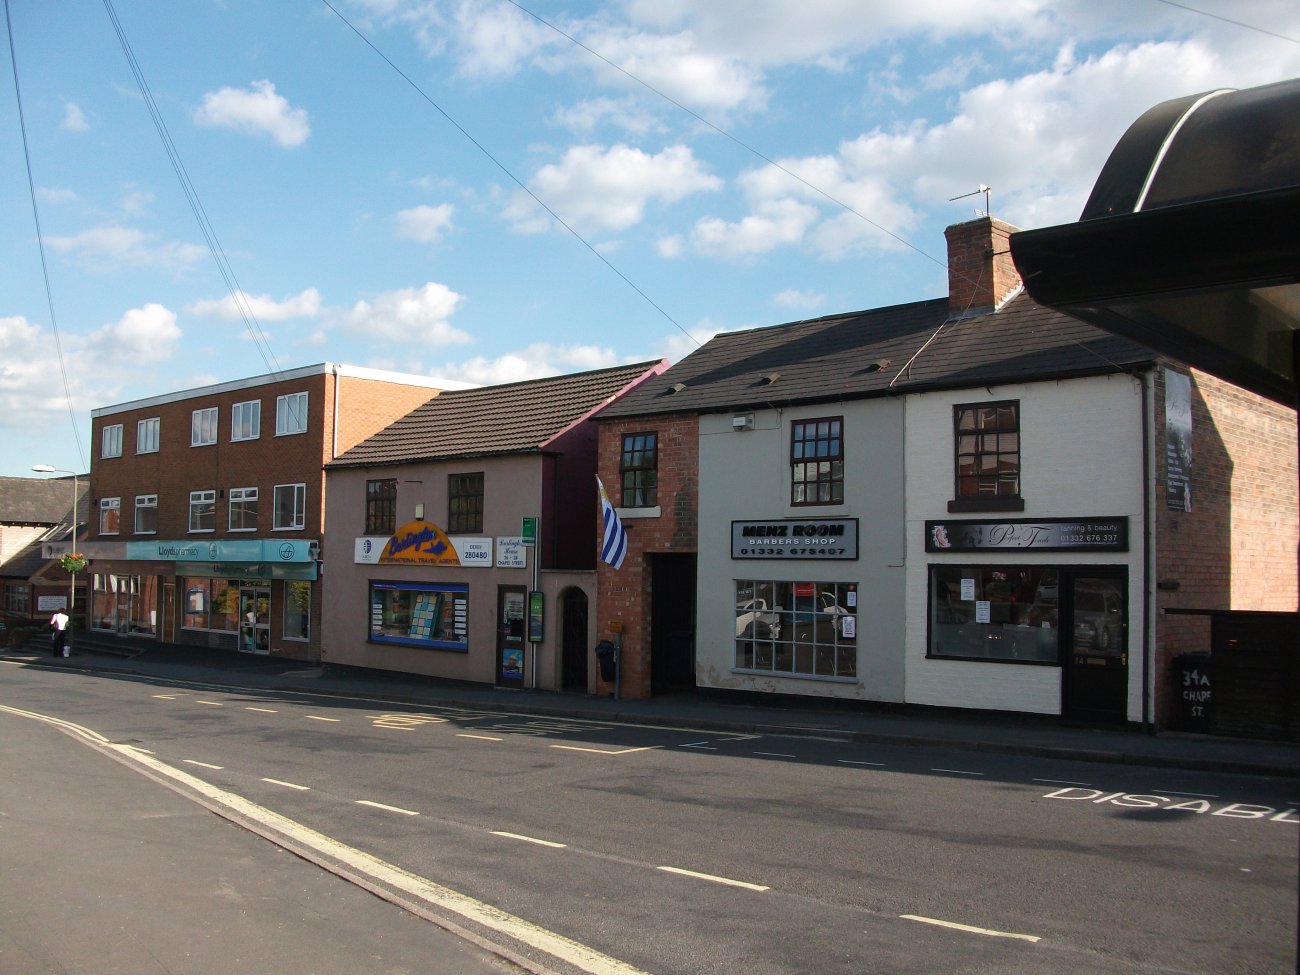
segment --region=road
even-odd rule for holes
[[[74,722],[107,740],[98,747],[143,770],[142,794],[163,783],[406,905],[552,971],[649,972],[664,975],[904,972],[1289,973],[1296,967],[1297,813],[1294,781],[801,738],[726,735],[446,708],[412,709],[387,703],[176,684],[11,666],[0,668],[0,705]],[[64,750],[77,748],[83,736],[65,736]]]

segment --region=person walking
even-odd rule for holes
[[[61,609],[55,612],[50,621],[51,628],[52,652],[55,657],[70,655],[70,648],[65,641],[70,620],[69,616]]]

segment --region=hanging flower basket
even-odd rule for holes
[[[61,556],[59,562],[62,568],[66,571],[72,574],[78,573],[84,571],[88,565],[89,560],[82,554],[73,552]]]

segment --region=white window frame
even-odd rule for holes
[[[256,520],[260,515],[257,504],[259,497],[258,487],[242,487],[240,488],[231,488],[228,493],[228,531],[233,532],[251,532],[257,530]],[[234,518],[237,502],[241,504],[254,501],[255,506],[253,511],[254,523],[251,527],[237,527]]]
[[[202,446],[216,444],[218,435],[218,407],[210,407],[192,411],[191,446]]]
[[[216,490],[206,490],[204,491],[190,491],[189,496],[189,506],[188,529],[189,533],[210,533],[215,531],[216,499]],[[196,507],[205,506],[210,507],[210,515],[212,527],[195,527],[196,521]]]
[[[103,426],[101,433],[101,458],[121,457],[122,453],[123,427],[121,423]]]
[[[276,437],[306,433],[308,426],[308,391],[277,396],[276,419]]]
[[[101,498],[99,502],[99,535],[116,535],[120,533],[121,500],[119,496],[110,498]],[[117,513],[117,528],[110,530],[105,527],[105,520],[111,511]]]
[[[157,534],[157,518],[158,496],[155,494],[135,496],[134,507],[134,534]],[[151,529],[141,528],[141,514],[142,510],[152,510],[154,514],[154,527]]]
[[[296,484],[282,484],[274,486],[273,499],[273,530],[303,530],[305,526],[306,484],[301,482]],[[281,502],[282,491],[293,491],[293,497],[291,515],[293,524],[281,524],[281,517],[282,506]]]
[[[158,452],[160,448],[160,417],[153,417],[137,421],[136,453],[140,454]]]
[[[260,439],[260,400],[253,400],[233,404],[231,411],[231,431],[230,438],[232,442]]]

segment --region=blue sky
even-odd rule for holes
[[[24,476],[35,463],[88,470],[91,408],[327,360],[475,382],[511,381],[663,356],[675,361],[713,334],[946,294],[943,227],[972,217],[984,198],[950,199],[990,185],[992,214],[1025,229],[1075,221],[1108,153],[1131,121],[1160,100],[1219,87],[1250,87],[1300,75],[1300,7],[1291,0],[1091,0],[1085,3],[856,0],[629,0],[599,4],[553,0],[344,0],[267,3],[262,0],[9,0],[12,37],[53,312],[47,299],[8,51],[0,118],[0,475]],[[223,274],[193,213],[115,32],[113,11],[226,265]],[[226,277],[237,282],[252,328],[237,311]]]

